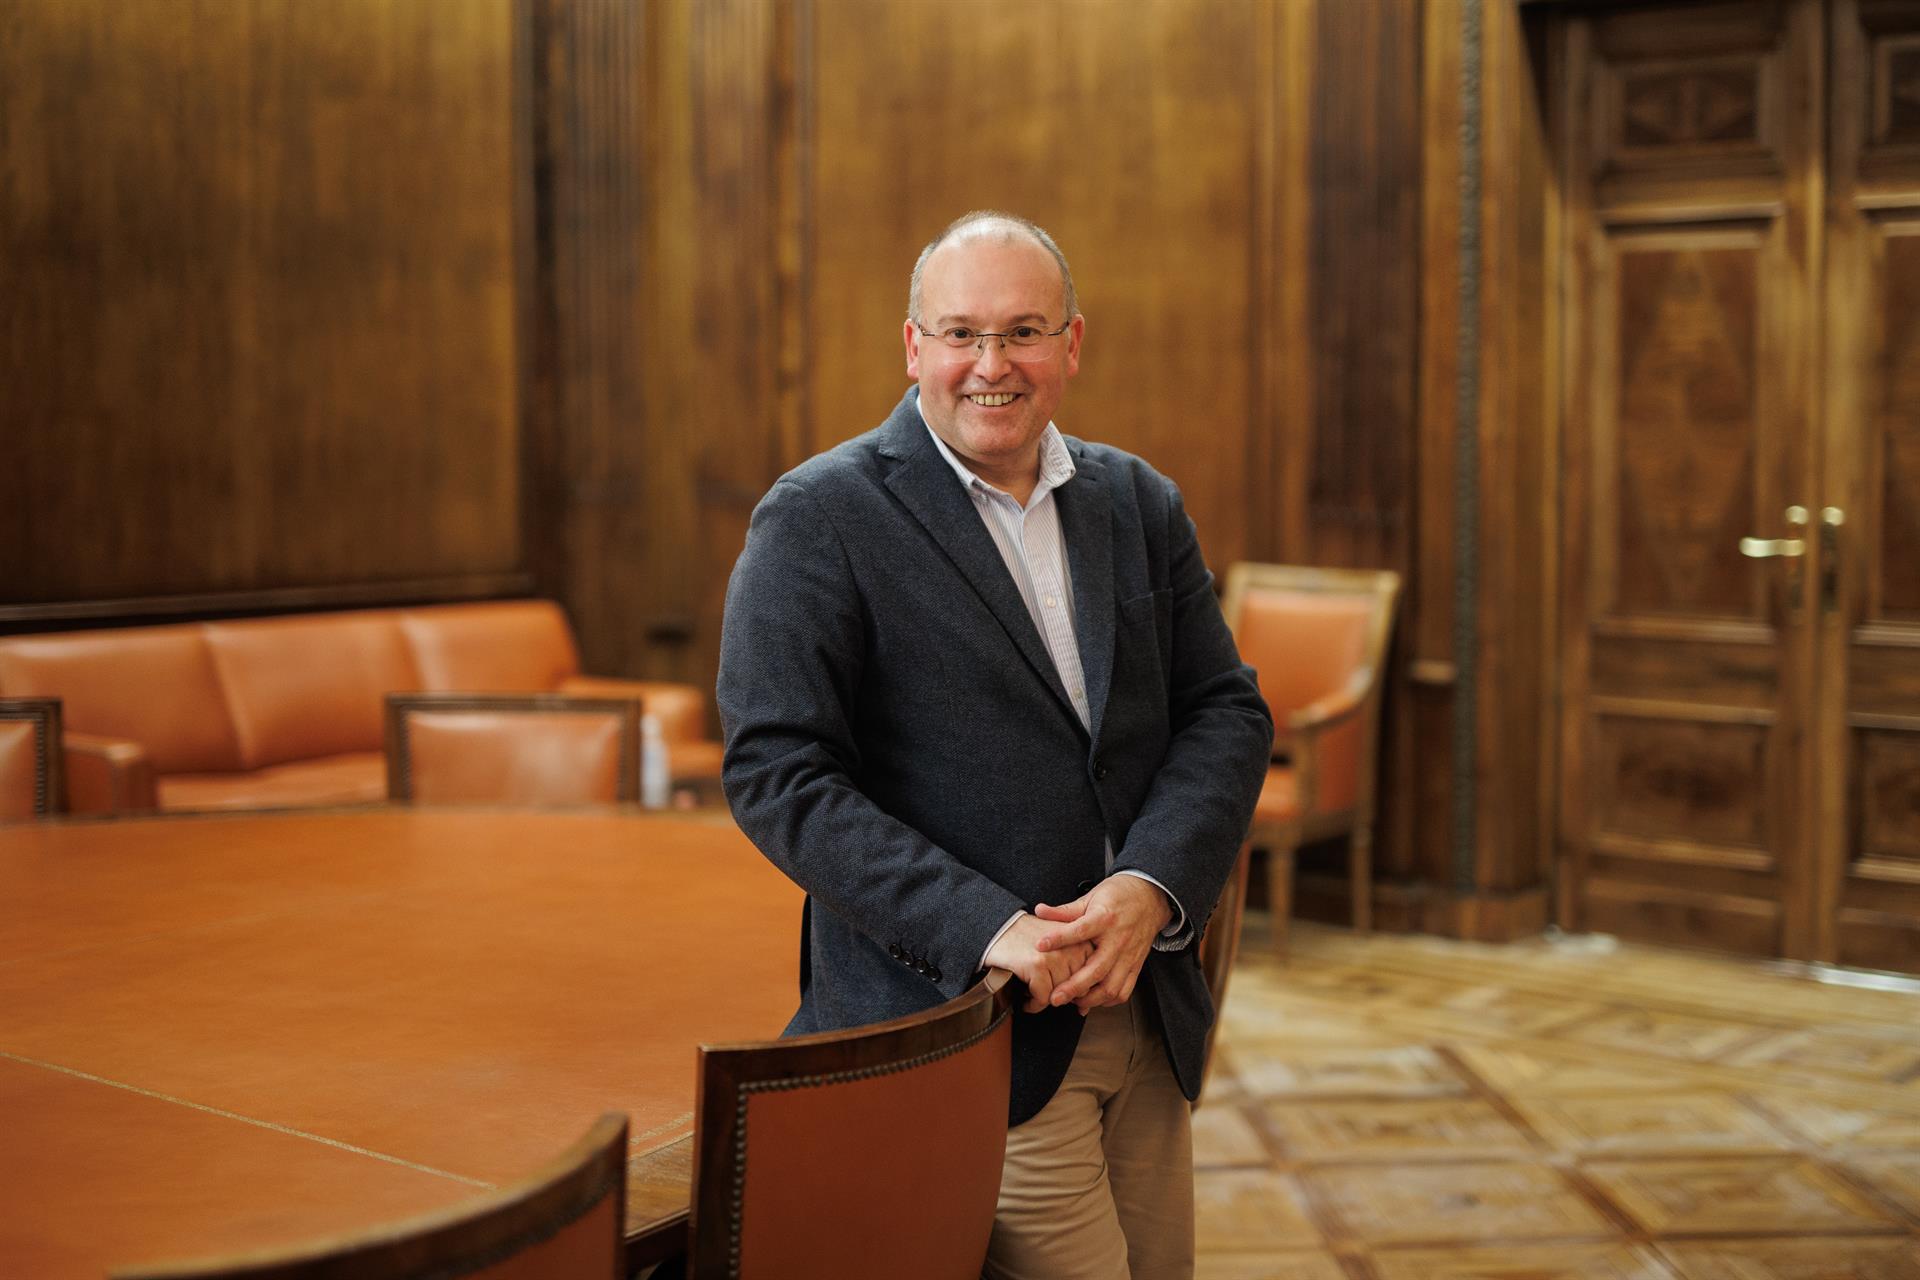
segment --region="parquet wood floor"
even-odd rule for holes
[[[1285,966],[1271,960],[1259,917],[1251,917],[1229,996],[1214,1072],[1194,1120],[1200,1280],[1920,1280],[1920,993],[1835,986],[1745,961],[1577,939],[1500,947],[1296,926]]]

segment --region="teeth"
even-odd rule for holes
[[[1000,393],[996,394],[977,394],[967,397],[977,404],[988,407],[998,407],[1012,402],[1015,396],[1009,393]]]

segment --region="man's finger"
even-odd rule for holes
[[[1073,1001],[1100,982],[1112,968],[1114,961],[1111,955],[1097,951],[1087,963],[1063,981],[1054,985],[1051,996],[1052,1004],[1059,1005]]]
[[[1063,947],[1079,943],[1087,943],[1104,933],[1115,921],[1113,913],[1106,908],[1095,908],[1062,926],[1041,935],[1036,944],[1037,949],[1043,951],[1057,951]]]
[[[1057,906],[1043,903],[1037,904],[1033,913],[1036,917],[1051,922],[1068,922],[1079,919],[1085,912],[1089,901],[1088,896],[1083,896],[1073,901]]]

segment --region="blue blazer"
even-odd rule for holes
[[[812,459],[780,479],[758,505],[728,588],[717,689],[725,738],[724,787],[736,821],[757,846],[805,891],[799,1006],[788,1033],[844,1028],[916,1012],[959,994],[976,978],[987,943],[1015,911],[1074,900],[1105,875],[1104,844],[1115,848],[1114,869],[1138,868],[1166,887],[1186,910],[1192,929],[1182,949],[1151,954],[1133,998],[1157,1000],[1173,1067],[1188,1097],[1197,1096],[1212,1007],[1194,946],[1233,866],[1268,764],[1273,726],[1251,669],[1240,662],[1176,487],[1137,457],[1067,437],[1077,474],[1055,493],[1065,540],[1092,730],[1082,727],[1015,584],[970,499],[928,435],[912,389],[881,427]],[[1083,1019],[1073,1007],[1016,1015],[1010,1124],[1027,1120],[1051,1097],[1070,1064]]]

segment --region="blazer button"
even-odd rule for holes
[[[1109,773],[1108,767],[1104,763],[1096,762],[1093,768],[1093,775],[1096,781],[1102,781],[1106,779]]]
[[[905,956],[901,947],[896,943],[889,945],[888,951],[890,956],[897,960],[904,960]]]
[[[926,975],[930,980],[936,983],[940,982],[942,977],[940,969],[936,966],[929,966]]]

